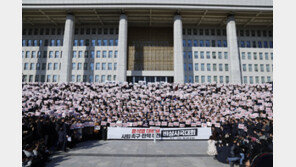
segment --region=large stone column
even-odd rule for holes
[[[118,82],[122,82],[126,81],[127,63],[127,40],[128,26],[127,17],[125,14],[121,14],[119,23],[119,27],[118,44],[118,53],[117,66],[118,64],[117,73],[117,80]]]
[[[239,51],[238,46],[236,30],[236,26],[235,19],[233,15],[229,15],[227,21],[226,29],[227,33],[228,52],[229,57],[230,61],[230,83],[237,84],[241,84],[242,82],[241,70],[240,65]]]
[[[63,47],[62,52],[63,50],[63,55],[61,61],[61,65],[60,78],[59,82],[62,83],[67,83],[71,81],[72,62],[73,43],[74,35],[74,19],[75,21],[74,15],[70,14],[67,14],[66,19],[64,32]]]
[[[183,45],[182,26],[182,19],[180,15],[176,15],[174,18],[174,82],[177,83],[184,83],[184,68],[183,51]]]

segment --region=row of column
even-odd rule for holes
[[[242,78],[240,65],[238,45],[237,42],[236,27],[235,20],[233,15],[229,15],[227,21],[226,29],[227,33],[228,52],[230,60],[230,83],[238,84],[242,82]],[[61,69],[60,80],[61,83],[66,82],[66,83],[71,81],[71,69],[72,59],[74,32],[74,24],[75,18],[71,13],[66,16],[65,29],[63,43],[63,56],[61,61],[62,65]],[[182,17],[179,15],[175,15],[174,20],[174,32],[173,36],[174,40],[174,83],[184,83],[185,74],[184,71],[183,45],[182,24]],[[117,69],[116,73],[118,82],[122,82],[126,81],[127,65],[127,53],[128,23],[127,16],[121,13],[119,23],[118,46],[118,56]]]

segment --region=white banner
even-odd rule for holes
[[[154,128],[156,131],[156,139],[167,140],[185,140],[204,139],[208,139],[211,135],[211,128],[194,128],[196,127],[188,128],[161,128],[157,127],[149,128],[139,128],[119,127],[108,127],[108,139],[120,139],[124,140],[135,139],[141,140],[142,139],[149,139],[153,140],[154,138]]]

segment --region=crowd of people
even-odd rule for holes
[[[217,159],[219,159],[219,152],[224,151],[224,146],[229,147],[233,158],[241,160],[243,155],[243,161],[249,160],[258,152],[272,149],[272,126],[273,114],[272,110],[273,106],[273,89],[271,84],[258,84],[254,85],[236,84],[201,84],[191,83],[181,84],[159,83],[147,83],[141,82],[136,84],[126,83],[70,83],[66,84],[46,83],[37,83],[23,84],[22,104],[23,126],[23,143],[24,149],[23,162],[35,164],[39,164],[46,161],[48,156],[56,149],[66,150],[67,147],[72,147],[79,141],[98,138],[106,139],[106,127],[148,127],[152,126],[167,127],[212,127],[212,135],[211,139],[214,140],[217,146]],[[263,150],[262,144],[266,146]]]

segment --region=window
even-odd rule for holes
[[[201,63],[201,71],[205,71],[204,67],[205,69],[204,64],[205,63]]]
[[[213,66],[213,71],[217,71],[217,64],[214,63]]]
[[[28,40],[28,46],[32,46],[32,40]]]
[[[271,77],[269,76],[267,76],[267,82],[271,82]]]
[[[61,40],[58,39],[57,42],[57,46],[61,46]]]
[[[41,82],[45,82],[45,75],[41,75]]]
[[[116,39],[115,42],[115,46],[118,46],[118,39]]]
[[[35,75],[35,82],[39,82],[39,75]]]
[[[93,82],[93,75],[89,75],[89,82]]]
[[[26,82],[27,80],[27,75],[23,75],[22,80],[22,82]]]
[[[195,63],[195,71],[199,71],[199,64],[197,63]]]
[[[243,38],[244,34],[244,30],[240,30],[240,36],[242,36]]]
[[[95,75],[95,82],[99,82],[99,75]]]
[[[223,40],[223,46],[226,47],[227,47],[227,41],[225,40]]]
[[[229,65],[227,64],[225,64],[225,71],[228,71],[229,69]]]
[[[52,70],[52,63],[48,63],[48,70]]]
[[[243,61],[244,60],[246,59],[245,52],[242,52],[241,56]]]
[[[53,28],[51,30],[51,35],[55,35],[55,30],[57,29]]]
[[[198,83],[199,83],[199,76],[195,76],[195,82]]]
[[[184,71],[187,71],[186,63],[184,63]]]
[[[31,59],[32,58],[36,58],[36,51],[32,51]]]
[[[96,46],[96,40],[92,40],[91,42],[91,46]]]
[[[113,70],[117,70],[117,63],[114,63],[114,67]]]
[[[105,75],[102,75],[101,78],[101,82],[105,82],[106,78]]]
[[[193,29],[193,35],[197,35],[197,29]]]
[[[189,63],[188,66],[188,71],[192,71],[193,70],[192,65],[192,63]]]
[[[96,58],[100,58],[101,54],[101,51],[97,51],[96,54]]]
[[[113,54],[113,51],[109,51],[108,56],[108,58],[112,58]]]
[[[228,59],[228,52],[224,52],[224,59]]]
[[[81,75],[77,75],[77,79],[76,80],[77,82],[81,82]]]
[[[191,29],[187,29],[187,35],[191,35]]]
[[[72,70],[76,70],[76,63],[72,63]]]
[[[108,75],[107,78],[108,81],[111,81],[111,75]]]
[[[245,73],[246,69],[246,64],[243,64],[243,70]]]
[[[261,76],[261,83],[265,83],[265,77],[263,76]]]
[[[26,46],[26,40],[22,40],[22,46]]]
[[[49,54],[49,58],[53,58],[53,51],[50,51]]]
[[[256,84],[259,84],[259,76],[255,76],[255,80]]]
[[[34,42],[34,46],[38,46],[38,40],[34,40],[33,44]]]
[[[113,46],[113,40],[109,40],[109,46]]]
[[[266,60],[270,59],[268,57],[268,53],[266,51],[265,56],[265,60]]]
[[[100,28],[99,27],[97,33],[100,34],[102,34],[102,29]]]
[[[55,40],[52,39],[50,43],[50,46],[55,46]]]
[[[84,46],[84,40],[82,38],[79,42],[79,46]]]
[[[242,77],[244,78],[244,84],[247,84],[248,83],[247,78],[247,76]]]
[[[30,70],[34,70],[34,68],[35,64],[33,63],[31,63],[30,66]]]
[[[115,51],[114,54],[114,58],[117,58],[118,54],[118,51]]]
[[[264,72],[264,64],[260,64],[260,71],[263,72]]]
[[[244,41],[240,41],[242,49],[243,48],[245,47],[245,42]]]
[[[207,71],[211,71],[211,64],[209,63],[207,63]]]
[[[255,52],[254,51],[253,56],[254,60],[257,60],[257,53]]]
[[[82,51],[79,51],[78,54],[78,58],[82,58]]]
[[[197,40],[194,40],[193,43],[194,47],[197,47],[198,45]]]
[[[30,52],[31,51],[26,51],[26,53],[25,58],[29,58]]]
[[[197,59],[198,59],[198,51],[194,51],[194,58]]]
[[[268,48],[268,42],[266,41],[264,41],[264,48]]]
[[[58,63],[54,63],[54,70],[58,70]]]
[[[46,27],[45,34],[45,35],[49,35],[49,31],[51,31],[47,28]]]
[[[112,70],[112,63],[108,63],[108,70]]]
[[[107,56],[107,51],[103,51],[103,57],[101,58],[106,58]]]
[[[249,48],[251,47],[251,45],[250,41],[246,41],[246,47]]]
[[[101,40],[97,40],[97,46],[102,46],[102,41]]]
[[[223,71],[223,64],[219,64],[219,71]]]
[[[200,58],[203,59],[204,59],[204,52],[202,50],[200,53]]]
[[[114,29],[112,28],[110,28],[110,34],[114,34]]]
[[[94,63],[90,63],[90,70],[94,70]]]
[[[53,82],[57,82],[57,75],[53,75]]]
[[[225,82],[223,80],[223,76],[221,76],[219,77],[220,83],[221,83]]]
[[[80,30],[80,35],[83,35],[84,33],[84,29],[82,27]]]
[[[51,82],[51,75],[47,75],[47,82]]]
[[[192,47],[192,41],[190,40],[188,40],[188,47]]]
[[[102,70],[106,70],[106,63],[102,63]]]
[[[218,40],[217,42],[217,46],[220,47],[222,47],[222,43],[221,40]]]
[[[199,35],[203,35],[204,34],[203,31],[204,33],[203,29],[199,29]]]
[[[254,64],[254,71],[257,72],[258,72],[258,64]]]
[[[206,58],[209,59],[210,59],[210,52],[207,51],[206,54]]]
[[[96,28],[92,28],[92,34],[96,34]]]
[[[212,58],[215,59],[216,59],[216,52],[212,52]]]
[[[91,53],[91,58],[94,58],[94,51],[93,50],[89,53]]]
[[[262,60],[263,60],[263,53],[259,52],[259,59]]]
[[[258,47],[256,45],[256,41],[253,41],[253,48],[254,48]]]
[[[213,79],[216,84],[218,82],[217,77],[218,76],[213,76]]]
[[[77,52],[75,51],[73,51],[73,58],[76,58],[77,56]]]
[[[108,46],[108,40],[103,40],[103,46]]]
[[[22,58],[24,58],[25,54],[24,50],[23,52],[22,50]]]
[[[210,41],[208,40],[205,41],[206,47],[210,47]]]
[[[253,84],[254,83],[253,78],[253,76],[249,76],[250,85],[251,84]]]
[[[266,31],[264,29],[263,33],[263,37],[266,37],[267,35]]]
[[[273,48],[273,41],[269,41],[269,44],[270,48]]]
[[[59,51],[55,51],[55,58],[59,58]]]
[[[104,28],[103,32],[104,30],[104,35],[107,35],[108,33],[108,28]]]
[[[86,30],[86,34],[89,35],[90,33],[90,28],[87,28]]]
[[[40,63],[36,63],[36,70],[40,70]]]
[[[207,76],[207,82],[210,83],[211,83],[211,76]]]
[[[258,47],[261,48],[262,48],[262,42],[260,41],[258,41]]]
[[[203,40],[199,40],[199,45],[200,47],[204,47],[204,41]]]
[[[88,63],[84,63],[84,70],[88,70]]]
[[[249,72],[252,72],[252,64],[248,64],[249,70]]]
[[[77,71],[78,70],[82,70],[82,63],[78,63]]]
[[[96,70],[100,70],[100,63],[96,63]]]
[[[209,29],[205,29],[205,35],[207,35],[208,37],[209,33]]]
[[[71,82],[75,82],[75,75],[71,75]]]
[[[88,58],[88,51],[85,51],[84,54],[85,58]]]
[[[183,40],[183,47],[186,47],[186,40]]]
[[[85,46],[89,46],[89,39],[86,39],[85,42]]]
[[[78,46],[78,40],[74,40],[74,46]]]
[[[246,53],[248,54],[248,60],[251,60],[251,52]]]
[[[266,72],[270,72],[270,65],[268,64],[266,64]]]
[[[205,76],[201,76],[201,83],[205,83]]]
[[[190,51],[186,54],[188,54],[188,59],[192,59],[192,52]]]
[[[270,53],[271,60],[273,60],[273,53]]]
[[[212,40],[212,47],[216,47],[216,41],[214,40]]]
[[[46,63],[42,63],[42,70],[45,70],[46,68]]]

